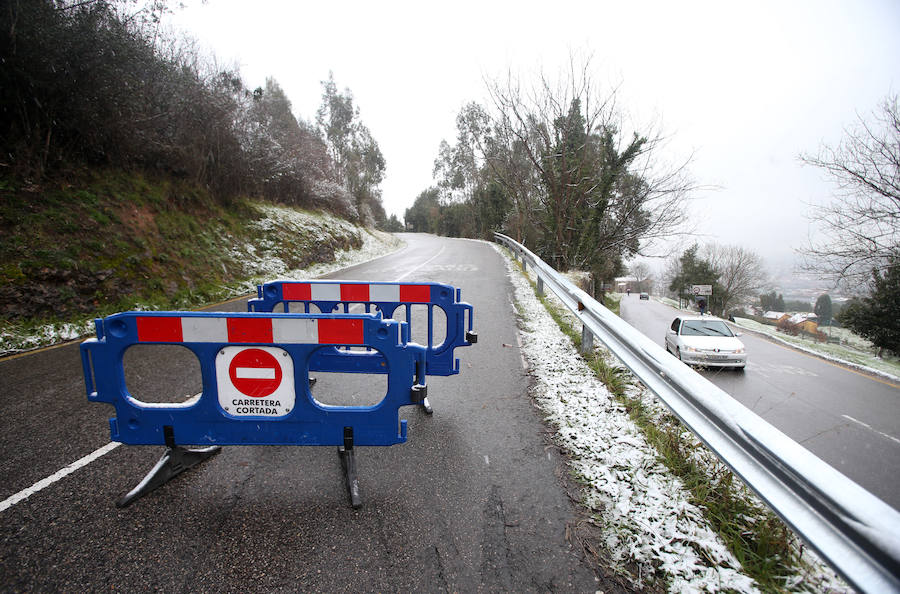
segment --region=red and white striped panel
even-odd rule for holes
[[[201,342],[232,343],[297,344],[339,344],[343,345],[364,344],[364,320],[356,318],[332,319],[312,319],[249,317],[191,317],[169,316],[145,316],[136,318],[138,342]]]
[[[282,298],[287,301],[365,302],[431,303],[431,285],[425,285],[390,283],[386,284],[285,282],[282,285]]]

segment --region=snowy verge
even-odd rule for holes
[[[257,284],[278,278],[285,279],[313,278],[378,258],[398,250],[405,246],[404,242],[392,234],[356,226],[333,215],[301,212],[287,207],[271,205],[256,206],[265,216],[252,224],[262,230],[275,226],[286,227],[295,233],[312,233],[320,240],[324,240],[331,231],[358,233],[362,240],[362,248],[336,251],[332,262],[314,264],[303,269],[291,269],[263,239],[258,245],[248,244],[234,247],[235,252],[244,261],[253,263],[245,279],[222,287],[218,297],[224,300],[255,293]],[[94,330],[93,319],[45,324],[25,334],[12,329],[0,331],[0,357],[79,339],[92,334]],[[244,257],[245,254],[257,256],[253,258]],[[141,305],[134,310],[142,310]]]
[[[900,383],[900,377],[896,374],[900,365],[857,350],[838,345],[814,343],[776,333],[775,328],[749,319],[737,317],[734,323],[743,329],[762,335],[768,339],[788,346],[820,358],[896,382]]]
[[[532,286],[502,248],[495,247],[505,260],[519,310],[522,350],[534,379],[533,398],[556,432],[556,439],[568,456],[571,470],[584,487],[583,504],[602,528],[612,570],[629,577],[635,586],[642,587],[644,578],[662,582],[673,592],[728,590],[738,592],[755,592],[760,590],[704,518],[704,510],[690,503],[690,495],[679,480],[665,467],[624,408],[578,354],[571,340],[564,334],[535,295]],[[787,589],[805,591],[844,591],[848,589],[830,569],[804,551],[805,572],[784,585]],[[669,412],[632,376],[628,397],[641,400],[659,419]],[[716,465],[714,457],[689,432],[685,432],[696,456]],[[627,568],[638,567],[638,576]],[[747,498],[755,497],[744,488]]]

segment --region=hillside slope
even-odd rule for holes
[[[78,181],[58,181],[37,186],[0,179],[0,355],[89,334],[93,317],[132,309],[191,309],[254,290],[255,283],[277,277],[322,274],[304,269],[316,264],[327,264],[364,247],[382,254],[400,245],[392,236],[358,226],[329,214],[304,211],[257,201],[243,200],[224,206],[213,201],[205,191],[189,184],[114,172],[91,175]]]

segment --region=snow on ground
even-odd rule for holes
[[[755,592],[759,589],[750,577],[742,573],[741,566],[705,520],[703,510],[692,504],[683,484],[659,462],[655,451],[618,401],[578,355],[571,340],[561,330],[535,295],[531,285],[500,247],[494,247],[505,258],[521,318],[520,339],[535,384],[533,397],[556,431],[558,443],[566,450],[573,473],[585,484],[584,504],[599,518],[614,569],[628,576],[638,587],[648,574],[664,581],[672,592],[722,591]],[[805,552],[806,572],[786,588],[813,591],[844,591],[848,590],[831,569]],[[641,399],[657,418],[668,412],[649,391],[634,381],[629,396]],[[686,431],[695,444],[696,455],[714,464],[714,456]],[[638,576],[628,572],[626,564],[638,565]],[[745,489],[747,498],[755,497]]]
[[[660,571],[673,592],[733,590],[739,592],[757,592],[752,579],[740,573],[740,565],[717,536],[704,522],[702,511],[690,504],[682,485],[660,463],[627,413],[574,350],[572,342],[559,328],[535,296],[529,282],[506,261],[523,321],[521,332],[522,348],[536,382],[535,397],[570,456],[572,469],[590,485],[585,503],[602,518],[608,547],[616,563],[634,562],[652,575]]]
[[[855,340],[855,349],[853,341],[850,345],[843,344],[821,343],[800,337],[794,337],[778,331],[775,327],[759,323],[753,320],[744,318],[735,318],[735,324],[747,330],[767,335],[770,339],[787,344],[792,347],[820,357],[877,375],[893,381],[900,382],[900,361],[892,358],[879,358],[865,346],[867,342],[853,334],[847,341]]]
[[[304,269],[292,269],[280,258],[273,255],[277,247],[273,239],[264,239],[271,234],[261,233],[262,241],[257,244],[248,244],[235,248],[236,259],[253,263],[246,272],[249,278],[231,291],[234,296],[255,292],[257,284],[274,279],[304,279],[313,278],[374,259],[395,251],[404,245],[396,236],[376,230],[358,227],[341,218],[325,213],[311,213],[275,205],[258,204],[257,208],[266,216],[250,224],[262,232],[285,229],[290,233],[316,236],[318,241],[326,241],[330,236],[360,233],[364,244],[359,250],[340,250],[335,252],[333,262],[315,264]],[[257,254],[256,258],[248,258],[242,253]]]
[[[277,225],[290,227],[294,233],[313,233],[323,238],[331,230],[339,229],[344,236],[349,232],[359,232],[363,240],[361,249],[337,251],[333,262],[316,264],[304,269],[290,269],[281,258],[272,255],[272,245],[259,245],[247,244],[233,251],[239,261],[253,262],[252,269],[246,271],[248,279],[222,288],[222,299],[255,293],[257,284],[278,278],[285,279],[314,278],[347,267],[377,258],[397,250],[404,245],[401,240],[390,234],[371,229],[360,228],[332,215],[307,213],[284,207],[269,205],[257,205],[265,217],[252,223],[261,230],[270,229]],[[94,330],[94,321],[89,319],[84,321],[48,324],[27,335],[6,331],[0,332],[0,356],[73,340],[92,334]]]

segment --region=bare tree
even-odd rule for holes
[[[652,275],[649,265],[645,262],[639,261],[629,265],[629,272],[634,278],[639,292],[640,291],[648,291],[652,285],[651,275]]]
[[[767,275],[761,257],[751,250],[738,246],[726,246],[715,244],[704,245],[703,251],[705,258],[718,275],[712,302],[713,307],[720,313],[724,315],[730,310],[746,302],[755,300],[758,292],[765,284],[767,280]]]
[[[809,246],[801,251],[805,258],[805,268],[838,282],[861,284],[871,275],[873,269],[883,270],[891,260],[900,258],[900,114],[897,94],[885,99],[869,121],[859,116],[855,127],[845,130],[843,139],[837,147],[824,146],[817,156],[800,155],[803,162],[823,170],[838,188],[832,203],[812,213],[810,219],[822,232],[822,240],[811,240]]]
[[[663,268],[658,271],[657,279],[658,285],[662,291],[669,291],[669,296],[678,296],[678,291],[673,291],[669,288],[673,283],[675,279],[679,277],[682,273],[681,253],[674,251],[665,259]]]

